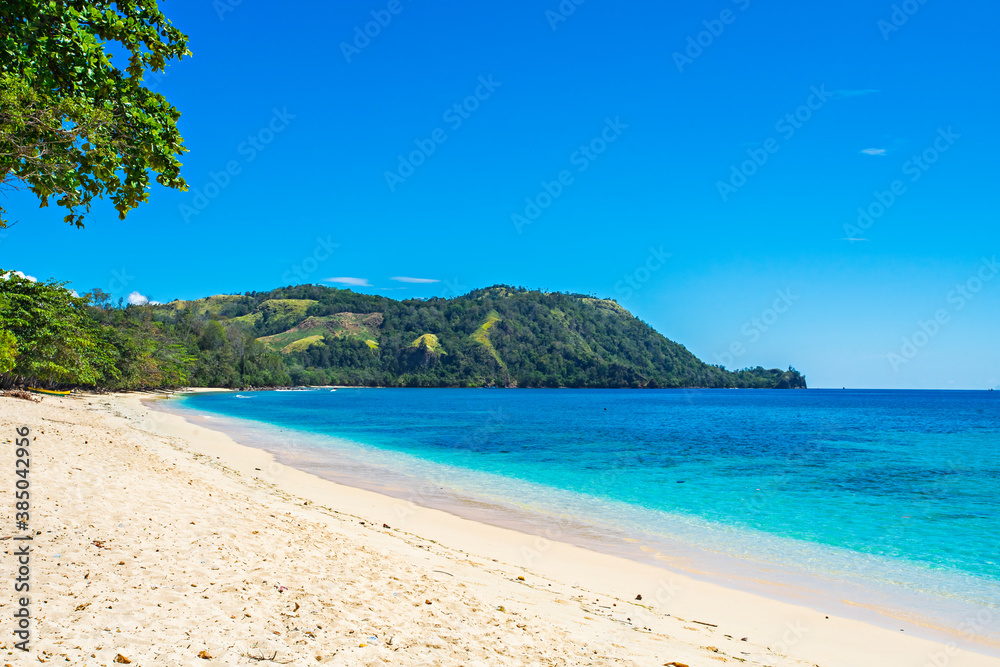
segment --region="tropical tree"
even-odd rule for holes
[[[99,324],[86,312],[87,300],[74,295],[58,282],[38,282],[0,271],[0,324],[15,340],[13,368],[0,372],[0,386],[9,386],[20,381],[93,385],[103,381],[117,378],[118,372],[115,366],[120,351],[105,337]]]
[[[142,86],[145,74],[163,71],[169,61],[188,55],[187,38],[166,19],[154,0],[135,2],[99,0],[3,0],[0,7],[0,187],[27,187],[46,207],[51,199],[68,211],[63,220],[80,227],[93,199],[108,196],[122,217],[148,199],[150,171],[162,186],[186,191],[186,183],[180,175],[180,157],[186,150],[176,124],[181,113],[160,94]],[[128,61],[123,70],[113,65],[108,43],[123,51]],[[8,224],[8,213],[0,206],[0,229]]]
[[[17,351],[16,339],[12,333],[6,330],[0,329],[0,374],[8,373],[14,369]]]

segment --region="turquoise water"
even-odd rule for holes
[[[719,552],[770,562],[797,564],[825,576],[844,576],[1000,610],[1000,393],[943,391],[567,390],[343,389],[186,396],[184,407],[280,427],[282,443],[267,448],[309,453],[314,467],[327,456],[332,467],[348,460],[407,471],[411,476],[523,508],[571,516],[614,527],[623,534],[667,538]]]

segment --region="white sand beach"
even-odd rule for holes
[[[1000,659],[695,579],[676,572],[473,521],[378,494],[340,485],[276,463],[268,453],[238,444],[223,434],[146,407],[138,394],[47,397],[40,403],[0,397],[0,433],[6,469],[13,472],[15,428],[31,428],[31,613],[34,618],[29,653],[14,649],[12,616],[17,602],[10,586],[16,575],[13,476],[0,483],[5,593],[0,599],[0,664],[153,665],[683,665],[701,667],[719,664],[873,667],[1000,667]]]

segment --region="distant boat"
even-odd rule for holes
[[[70,394],[71,390],[60,391],[54,390],[48,390],[28,387],[29,391],[41,394],[49,395],[62,396],[66,396]]]

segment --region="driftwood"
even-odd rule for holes
[[[33,394],[27,391],[18,389],[10,389],[5,391],[0,391],[0,396],[22,399],[38,403],[42,401],[42,397],[33,395]]]

